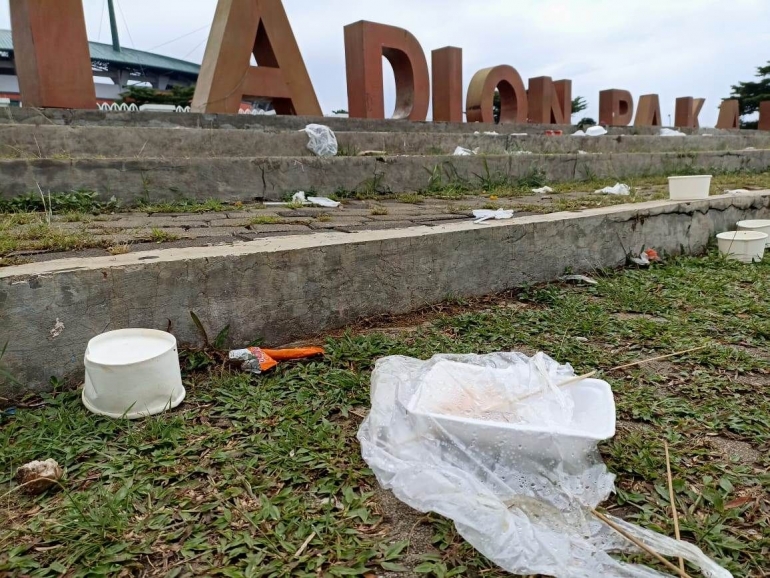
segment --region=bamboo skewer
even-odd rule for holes
[[[655,558],[673,572],[682,578],[693,578],[685,571],[680,569],[662,556],[618,526],[603,514],[592,508],[591,511],[594,515],[611,528],[643,550]]]
[[[666,461],[667,475],[669,495],[671,506],[676,540],[681,542],[681,538],[677,510],[675,502],[675,497],[673,485],[673,480],[671,468],[669,449],[668,443],[664,439],[664,445]],[[684,561],[680,556],[679,561],[679,566],[681,571],[684,572],[685,568]]]

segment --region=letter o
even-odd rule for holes
[[[495,88],[499,91],[501,104],[500,123],[526,123],[528,116],[528,107],[527,94],[523,81],[515,68],[507,65],[500,65],[478,71],[473,77],[469,85],[467,96],[467,122],[475,122],[494,123],[493,106]]]

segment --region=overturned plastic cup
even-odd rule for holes
[[[770,220],[745,220],[737,223],[737,227],[738,231],[754,231],[764,233],[768,235],[767,247],[770,247]]]
[[[736,260],[745,263],[759,262],[763,260],[765,249],[769,236],[768,234],[756,231],[736,231],[722,233],[717,235],[718,244],[720,253],[731,260]]]
[[[161,331],[145,329],[123,329],[102,334],[92,339],[88,344],[85,354],[85,384],[82,394],[82,400],[86,408],[91,412],[113,418],[137,419],[158,414],[178,406],[184,400],[186,393],[182,383],[176,338],[171,334]]]

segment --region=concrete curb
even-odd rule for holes
[[[307,147],[308,137],[303,131],[272,132],[228,129],[213,130],[168,128],[41,125],[0,125],[0,156],[11,159],[132,158],[191,158],[236,157],[249,158],[269,156],[313,157]],[[354,156],[363,151],[383,151],[391,155],[451,155],[458,146],[488,154],[502,154],[524,150],[536,153],[556,154],[586,152],[595,153],[683,152],[740,150],[750,147],[757,149],[770,148],[770,133],[755,133],[718,136],[661,137],[657,136],[551,137],[532,135],[523,137],[467,133],[413,132],[396,133],[384,132],[337,132],[341,155]]]
[[[8,383],[0,386],[3,398],[49,387],[50,379],[80,374],[86,341],[103,331],[126,327],[168,328],[184,343],[200,343],[200,337],[189,315],[194,310],[211,333],[231,324],[231,345],[243,345],[258,336],[274,345],[339,327],[363,317],[386,313],[399,314],[452,296],[480,296],[526,284],[553,281],[569,269],[577,273],[624,265],[627,252],[652,247],[669,254],[702,252],[714,233],[733,228],[740,219],[770,217],[770,190],[737,196],[720,196],[694,202],[662,201],[589,210],[579,213],[557,213],[478,225],[468,222],[430,227],[354,233],[323,233],[299,237],[275,238],[229,246],[163,250],[110,257],[59,260],[0,269],[0,343],[10,343],[3,363],[24,386],[21,390]]]
[[[175,159],[0,160],[0,198],[36,191],[38,183],[44,191],[60,192],[81,189],[96,191],[106,198],[113,196],[127,204],[185,199],[234,201],[261,200],[282,200],[287,194],[302,190],[322,194],[358,192],[377,194],[434,190],[445,186],[464,183],[479,189],[490,182],[506,183],[538,173],[548,181],[574,181],[594,177],[618,179],[635,176],[737,171],[765,171],[770,165],[770,150],[682,153],[634,153],[591,155],[549,155],[521,154],[489,156],[443,157],[402,156],[398,157],[340,157],[326,158],[304,157]]]

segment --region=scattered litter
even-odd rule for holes
[[[53,340],[54,339],[58,338],[65,329],[65,326],[63,322],[61,322],[59,318],[57,318],[54,326],[49,333],[49,339]]]
[[[476,155],[480,149],[478,148],[472,150],[459,146],[454,150],[453,156],[469,156]]]
[[[746,151],[753,151],[757,150],[756,147],[747,147],[742,150]]]
[[[525,137],[529,136],[529,133],[511,133],[510,137],[511,136],[516,137]]]
[[[644,251],[637,257],[631,256],[630,259],[633,263],[643,267],[649,266],[653,262],[660,262],[661,259],[655,249],[650,248]]]
[[[357,156],[361,157],[378,156],[385,156],[388,154],[386,151],[366,150],[358,153]]]
[[[590,285],[598,285],[597,281],[589,277],[582,275],[568,275],[561,277],[561,280],[567,282],[584,283]]]
[[[494,131],[484,131],[483,133],[475,130],[474,135],[499,136],[499,133]]]
[[[307,199],[311,204],[322,207],[329,208],[338,208],[341,203],[333,200],[326,197],[308,197]]]
[[[420,512],[433,512],[454,520],[459,534],[481,553],[508,572],[517,575],[546,574],[560,578],[593,576],[622,577],[661,576],[647,567],[616,560],[610,554],[636,551],[631,543],[609,530],[592,511],[614,491],[614,475],[606,468],[597,450],[598,442],[614,437],[616,409],[610,386],[604,381],[575,376],[573,369],[539,353],[532,358],[516,352],[485,355],[438,355],[427,361],[398,356],[378,360],[371,379],[371,411],[358,431],[363,457],[384,489],[392,490],[399,499]],[[606,518],[649,548],[666,555],[685,558],[712,578],[731,577],[696,547],[610,517]]]
[[[233,361],[241,361],[243,370],[256,375],[266,372],[277,366],[278,362],[292,360],[304,359],[325,354],[325,349],[318,347],[313,347],[294,349],[286,349],[276,350],[253,347],[242,349],[229,351],[229,359]]]
[[[479,224],[491,220],[504,220],[513,218],[514,211],[501,209],[495,210],[485,210],[474,210],[473,215],[475,219],[474,223]]]
[[[589,339],[584,337],[575,337],[575,340],[580,342],[585,343],[589,341]]]
[[[602,136],[607,134],[609,132],[603,127],[598,125],[587,128],[585,132],[586,136]]]
[[[661,128],[658,136],[679,137],[684,137],[688,135],[680,131],[667,128]]]
[[[328,126],[317,124],[309,124],[303,130],[309,137],[307,148],[320,157],[329,157],[336,156],[338,152],[338,145],[336,137],[333,131]]]
[[[36,495],[41,494],[54,485],[62,478],[64,472],[55,459],[48,459],[44,461],[32,461],[20,467],[17,471],[14,480],[22,486],[22,490],[29,494]]]
[[[518,151],[513,151],[509,154],[516,155],[529,155],[534,154],[530,151],[522,150],[516,150]]]
[[[732,190],[725,190],[725,192],[724,193],[729,195],[746,194],[752,192],[747,189],[736,189]]]
[[[563,135],[563,131],[561,130],[546,130],[545,133],[546,136],[561,136]]]
[[[590,153],[587,152],[582,150],[578,150],[578,154],[581,155],[585,155]]]
[[[577,136],[581,137],[586,136],[586,132],[583,130],[579,130],[577,131],[570,136]]]
[[[553,193],[554,191],[551,187],[547,186],[543,186],[545,187],[538,188],[534,188],[533,187],[532,192],[538,194],[544,194]]]
[[[699,136],[709,137],[713,137],[715,135],[708,133],[707,134],[703,134]]]
[[[596,194],[608,194],[613,195],[626,196],[630,195],[631,191],[630,187],[628,185],[620,183],[616,183],[613,187],[606,187],[602,189],[595,191]]]

